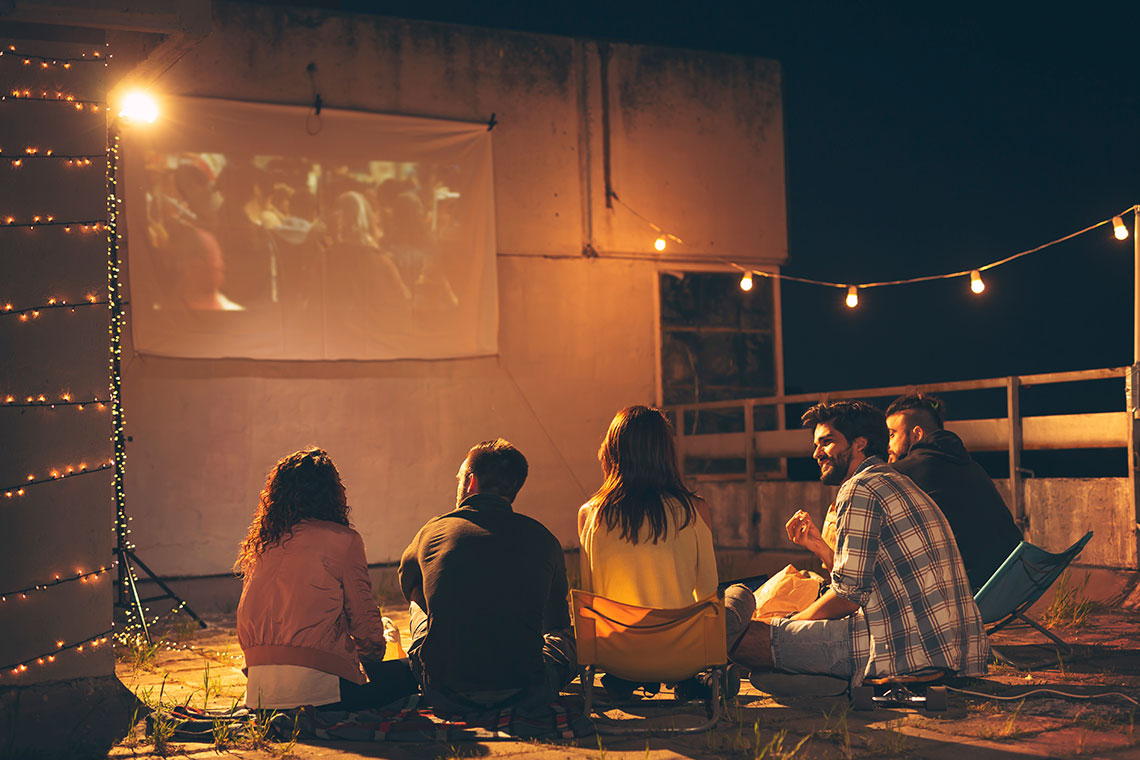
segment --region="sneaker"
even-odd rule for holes
[[[674,697],[679,701],[709,701],[712,697],[712,689],[713,679],[719,677],[719,671],[709,670],[676,684],[674,688]],[[736,665],[730,665],[724,672],[721,683],[721,694],[727,699],[738,695],[741,684],[741,671]]]
[[[707,680],[703,683],[700,679],[700,676],[705,674],[701,674],[677,683],[674,687],[674,697],[678,702],[707,701],[711,698],[711,688]]]

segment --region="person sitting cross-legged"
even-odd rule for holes
[[[836,500],[836,541],[829,590],[805,609],[784,619],[753,621],[729,657],[752,670],[834,676],[859,686],[864,679],[912,674],[934,669],[950,674],[973,676],[986,673],[988,642],[950,526],[936,504],[908,478],[886,464],[888,433],[883,413],[864,402],[841,402],[815,405],[802,416],[804,426],[814,429],[814,452],[824,484],[840,486]]]
[[[529,465],[521,452],[502,438],[474,445],[460,467],[456,509],[427,522],[404,552],[398,569],[401,588],[410,605],[412,640],[408,650],[412,668],[421,684],[425,700],[443,713],[468,713],[512,707],[524,710],[546,708],[576,674],[576,649],[571,624],[564,556],[560,543],[541,523],[514,510],[513,504],[526,479]]]
[[[276,462],[260,495],[260,502],[234,568],[244,581],[237,613],[238,639],[244,654],[248,680],[244,704],[253,709],[283,709],[304,706],[352,711],[383,706],[419,690],[406,659],[384,659],[389,647],[398,652],[399,633],[381,613],[373,596],[363,541],[350,525],[345,490],[333,461],[325,451],[314,447],[298,451]]]

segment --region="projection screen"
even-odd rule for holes
[[[442,358],[494,354],[498,346],[491,135],[486,125],[322,109],[318,122],[309,108],[190,98],[169,98],[154,125],[124,127],[122,132],[120,194],[125,190],[132,334],[137,352],[168,357],[303,360]]]

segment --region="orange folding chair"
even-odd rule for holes
[[[583,590],[571,590],[573,620],[579,665],[583,666],[581,677],[585,698],[585,713],[592,718],[594,677],[599,670],[627,680],[676,683],[711,668],[715,670],[708,707],[709,719],[699,726],[674,728],[646,727],[621,728],[603,724],[595,724],[599,733],[634,734],[679,734],[700,733],[715,727],[721,716],[720,688],[728,663],[725,636],[725,611],[723,602],[715,596],[682,609],[653,609],[620,603]]]

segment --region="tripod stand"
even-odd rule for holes
[[[110,128],[107,163],[108,297],[110,313],[110,395],[114,452],[114,499],[116,510],[116,556],[118,564],[118,590],[114,607],[126,611],[128,619],[137,613],[139,625],[147,642],[152,643],[145,615],[144,603],[170,598],[177,602],[175,609],[184,609],[203,629],[208,626],[199,616],[139,559],[128,537],[128,518],[125,512],[125,496],[123,483],[125,466],[125,438],[121,397],[121,337],[123,322],[123,304],[119,274],[119,247],[117,177],[120,136],[117,119]],[[164,593],[141,599],[132,565],[136,566],[161,588]]]

